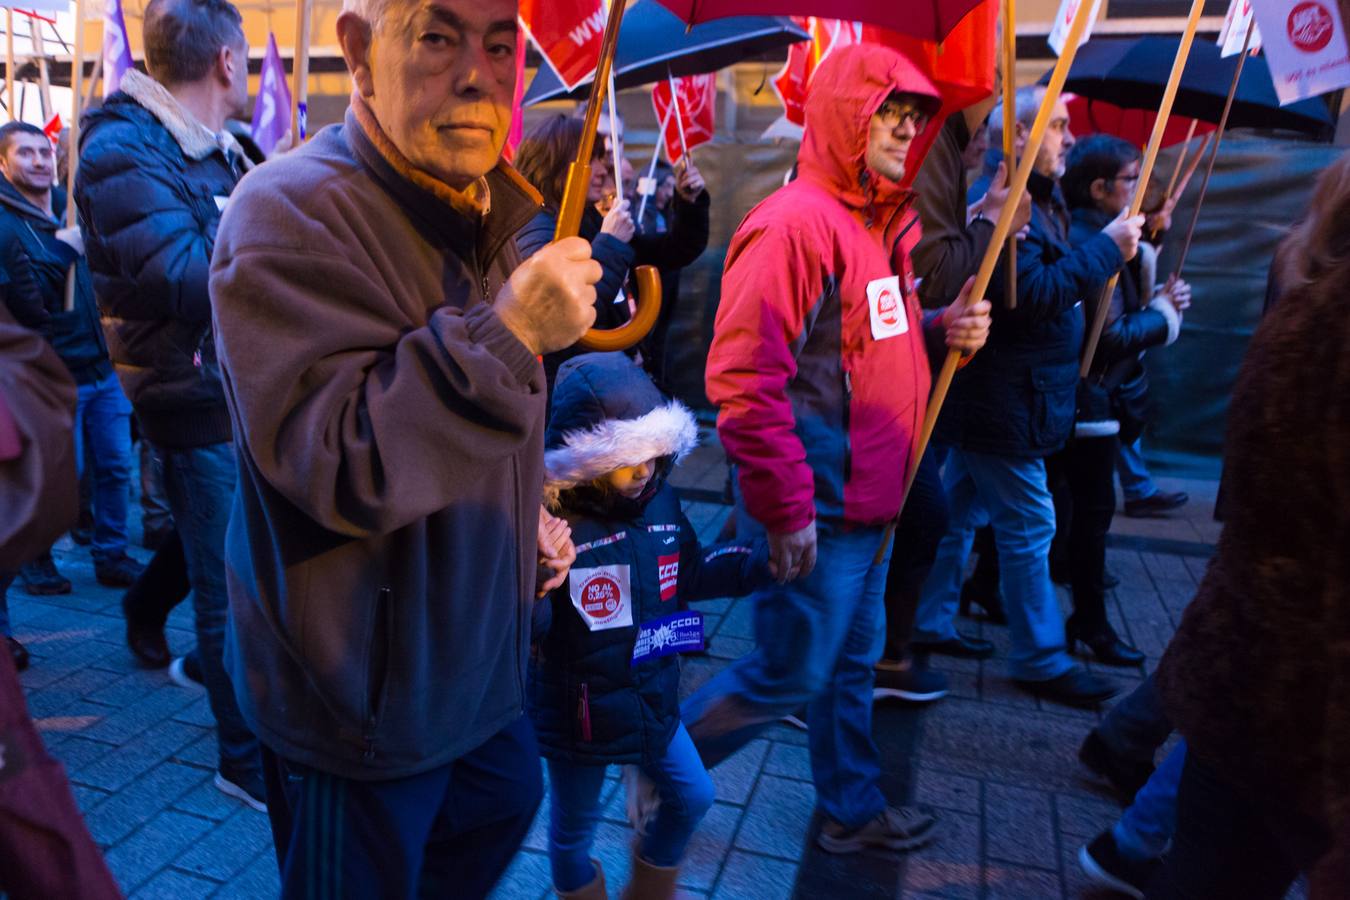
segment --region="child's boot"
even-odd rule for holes
[[[561,900],[608,900],[605,880],[603,870],[599,861],[592,858],[591,862],[595,869],[595,876],[591,882],[580,888],[570,891],[555,890],[557,897]]]
[[[621,900],[675,900],[678,868],[656,866],[643,860],[635,846],[632,855],[632,872],[630,881],[621,894]]]

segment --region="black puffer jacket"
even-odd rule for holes
[[[530,670],[530,710],[543,752],[548,757],[595,764],[651,762],[663,755],[679,723],[677,650],[692,648],[672,639],[701,634],[701,615],[686,608],[687,601],[743,594],[769,581],[766,546],[726,543],[703,549],[665,478],[676,459],[694,447],[698,431],[687,409],[665,399],[641,370],[623,354],[585,354],[568,361],[560,370],[548,436],[546,496],[552,496],[571,525],[578,555],[567,582],[545,599],[547,628],[537,639]],[[663,460],[641,496],[634,500],[586,486],[589,482],[618,468],[656,458]]]
[[[8,180],[0,179],[0,247],[7,264],[15,269],[7,302],[16,319],[38,330],[50,341],[77,384],[93,383],[112,373],[87,264],[73,248],[55,237],[61,225],[57,219],[34,206]],[[76,292],[72,311],[64,311],[65,286],[71,264],[76,264]],[[52,192],[52,209],[64,211],[66,204],[65,191],[55,187]]]
[[[123,79],[121,89],[85,118],[80,143],[81,160],[75,190],[112,359],[146,436],[154,442],[183,448],[230,440],[230,429],[211,330],[211,308],[208,289],[209,264],[222,209],[243,171],[243,155],[227,156],[210,133],[183,110],[165,88],[141,73],[129,72]]]
[[[1081,301],[1122,265],[1121,253],[1109,237],[1099,234],[1072,246],[1068,239],[1068,215],[1058,189],[1051,180],[1033,173],[1027,187],[1034,197],[1030,233],[1017,250],[1017,307],[1009,310],[1002,295],[1006,282],[1001,261],[991,280],[988,295],[993,304],[993,322],[988,343],[957,376],[936,427],[935,439],[967,450],[1016,457],[1043,457],[1059,449],[1072,433],[1084,319]]]

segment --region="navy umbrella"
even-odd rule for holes
[[[727,18],[691,27],[655,0],[640,0],[624,14],[613,66],[615,85],[620,89],[652,83],[668,77],[708,73],[787,45],[809,39],[809,35],[786,18],[769,16]],[[540,67],[524,98],[524,105],[559,99],[584,99],[588,93],[589,78],[569,92],[546,63]]]
[[[1148,36],[1140,38],[1094,38],[1080,48],[1065,83],[1065,91],[1125,108],[1148,110],[1158,110],[1172,63],[1178,53],[1179,37]],[[1245,62],[1227,126],[1287,129],[1321,137],[1329,133],[1333,122],[1324,100],[1313,98],[1280,107],[1264,56],[1252,56]],[[1240,56],[1221,57],[1218,45],[1198,41],[1192,48],[1173,107],[1173,114],[1218,124]]]

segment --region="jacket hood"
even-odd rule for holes
[[[29,202],[7,178],[0,177],[0,205],[23,217],[31,219],[53,230],[61,226],[51,215],[44,215],[42,211]],[[64,212],[66,201],[66,192],[58,186],[52,185],[52,208]]]
[[[252,168],[252,162],[242,148],[227,129],[222,131],[221,142],[183,107],[167,88],[149,76],[135,69],[130,69],[123,75],[118,93],[114,94],[103,106],[89,114],[90,122],[106,117],[127,118],[127,110],[120,108],[129,102],[144,109],[160,122],[173,138],[187,158],[200,161],[227,147],[234,150],[245,169]]]
[[[917,68],[895,50],[875,44],[858,44],[830,53],[815,72],[805,107],[806,126],[798,156],[799,174],[827,187],[850,207],[860,208],[887,195],[898,198],[903,191],[897,184],[866,170],[865,156],[870,118],[891,93],[897,91],[927,97],[925,112],[934,116],[942,103],[937,89]]]
[[[545,496],[552,506],[562,491],[578,487],[625,466],[635,465],[650,459],[668,459],[671,466],[696,446],[698,438],[697,424],[686,406],[663,396],[643,370],[622,353],[588,353],[571,358],[560,367],[553,395],[551,416],[545,441]],[[670,466],[666,465],[652,478],[648,493],[652,493]]]

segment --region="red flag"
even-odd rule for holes
[[[59,113],[54,112],[52,116],[43,127],[44,132],[54,146],[57,144],[59,136],[63,128],[63,124]]]
[[[512,106],[512,119],[503,156],[508,162],[513,159],[515,150],[523,137],[523,96],[525,88],[525,67],[527,42],[522,28],[517,35],[515,78]]]
[[[716,88],[715,73],[669,79],[653,86],[652,99],[658,121],[664,121],[671,104],[672,80],[676,91],[678,121],[673,121],[665,129],[665,145],[667,158],[673,165],[682,157],[685,149],[690,150],[713,139],[715,126]]]
[[[605,10],[600,0],[521,0],[519,7],[519,22],[561,82],[570,90],[590,75],[596,68],[606,22]]]
[[[810,34],[812,39],[789,46],[786,65],[773,79],[772,84],[784,108],[784,116],[765,132],[765,137],[784,137],[799,139],[801,130],[805,125],[804,108],[810,82],[815,69],[833,49],[861,42],[863,33],[860,23],[813,17],[793,17],[793,22]]]

